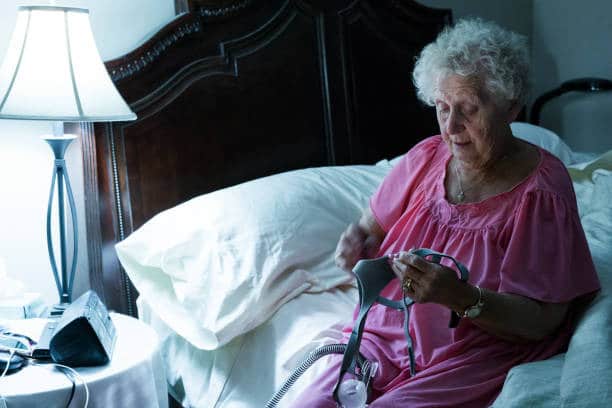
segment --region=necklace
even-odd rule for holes
[[[453,165],[457,178],[459,191],[456,195],[456,199],[458,203],[464,202],[465,198],[465,191],[462,184],[462,180],[460,172],[457,163]],[[512,153],[506,153],[497,160],[496,166],[500,167],[500,164],[505,162],[508,158],[512,156]],[[491,178],[485,175],[479,182],[482,183]],[[474,187],[468,187],[468,190],[470,190]]]
[[[461,177],[457,166],[456,164],[452,167],[454,167],[458,182],[459,186],[459,191],[457,195],[456,196],[457,201],[460,203],[465,199],[465,194],[462,186]]]

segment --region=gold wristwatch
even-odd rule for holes
[[[473,305],[466,308],[463,313],[462,318],[468,318],[473,319],[477,317],[481,314],[484,305],[483,298],[482,294],[483,294],[482,290],[479,286],[475,286],[478,291],[478,298],[477,302]]]

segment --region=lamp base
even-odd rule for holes
[[[52,307],[47,315],[51,318],[61,317],[71,302],[72,287],[76,270],[76,263],[78,251],[78,234],[75,203],[67,172],[64,156],[66,149],[77,136],[63,134],[63,123],[59,126],[54,126],[54,136],[44,136],[43,139],[50,145],[55,157],[53,174],[47,212],[47,244],[51,267],[59,295],[59,303]],[[55,260],[55,252],[52,240],[52,225],[51,220],[56,186],[57,188],[57,211],[59,218],[58,222],[60,263],[59,268]],[[73,244],[72,261],[69,268],[68,261],[68,254],[66,246],[66,226],[64,195],[64,187],[66,190],[70,213],[70,222],[73,234],[72,240]]]

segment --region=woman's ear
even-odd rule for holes
[[[508,123],[511,123],[515,121],[521,110],[523,106],[522,104],[517,101],[511,101],[507,109],[507,117]]]

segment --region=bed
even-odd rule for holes
[[[110,309],[139,317],[159,332],[171,396],[185,407],[262,407],[302,358],[316,346],[334,341],[356,304],[356,291],[349,276],[333,267],[332,252],[340,232],[356,218],[397,157],[437,129],[433,111],[417,102],[410,78],[415,55],[451,20],[450,10],[428,8],[409,0],[334,1],[278,0],[176,0],[177,17],[131,53],[105,64],[118,88],[138,116],[135,122],[78,126],[83,146],[86,214],[91,285]],[[523,406],[534,398],[524,387],[537,374],[556,377],[536,390],[549,390],[557,400],[542,396],[543,404],[564,400],[571,407],[572,398],[583,401],[586,386],[599,387],[597,397],[610,397],[611,384],[601,381],[612,365],[587,349],[607,350],[611,344],[609,291],[605,288],[581,321],[585,336],[576,336],[566,354],[531,368],[513,370],[497,406]],[[568,160],[578,193],[589,198],[579,207],[603,283],[610,287],[609,225],[612,215],[604,205],[612,188],[612,159],[609,154],[595,157],[575,154],[558,138],[524,124],[522,134]],[[289,406],[301,388],[319,373],[325,363],[316,363],[284,398],[282,406]],[[599,381],[581,380],[586,370]]]

